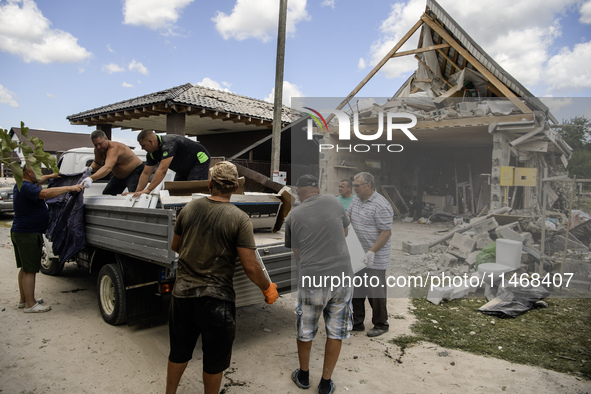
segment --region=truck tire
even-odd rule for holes
[[[115,325],[124,324],[127,320],[125,290],[123,276],[120,270],[116,264],[108,264],[102,267],[98,275],[97,286],[98,304],[103,318],[108,324]]]
[[[59,259],[57,258],[48,258],[45,249],[44,245],[43,251],[40,270],[43,274],[53,276],[59,275],[63,271],[64,264],[60,264]]]

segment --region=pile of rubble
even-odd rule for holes
[[[461,286],[452,286],[448,283],[431,288],[428,299],[437,305],[444,299],[453,299],[462,297],[479,289],[480,286],[470,286],[470,284],[485,283],[485,296],[489,297],[491,291],[489,281],[480,281],[484,274],[478,270],[479,264],[495,263],[495,241],[499,239],[514,241],[520,243],[522,252],[519,268],[510,272],[518,275],[538,272],[541,263],[545,272],[555,271],[562,258],[542,257],[539,245],[535,243],[532,233],[523,230],[519,220],[503,225],[499,225],[493,214],[487,217],[473,219],[469,224],[457,227],[449,233],[430,243],[402,242],[402,251],[412,255],[425,255],[422,259],[424,266],[415,273],[432,277],[464,277]],[[584,290],[590,290],[591,266],[588,262],[590,249],[580,242],[571,234],[568,243],[567,256],[576,257],[577,262],[571,260],[566,265],[566,272],[575,272],[574,283]],[[545,244],[545,256],[559,253],[563,257],[563,251],[566,240],[565,231],[549,231]],[[531,228],[531,223],[524,223],[523,228]],[[471,282],[470,277],[478,277]]]

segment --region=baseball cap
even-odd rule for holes
[[[217,163],[209,170],[212,179],[218,183],[222,184],[230,185],[234,185],[238,183],[238,173],[237,169],[235,165],[227,161],[222,161]]]
[[[318,180],[315,176],[307,174],[299,177],[296,184],[296,187],[309,187],[307,186],[314,187],[318,187]]]

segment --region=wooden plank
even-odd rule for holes
[[[494,116],[487,116],[467,118],[460,118],[437,121],[418,121],[413,130],[419,130],[425,128],[456,127],[463,126],[486,125],[501,122],[516,122],[526,120],[533,120],[533,114],[520,114],[518,115],[511,115],[498,117]]]
[[[510,146],[514,147],[527,140],[539,133],[543,131],[543,127],[536,127],[536,128],[516,139],[510,142]]]
[[[446,61],[450,63],[452,67],[459,71],[461,71],[461,69],[447,54],[440,50],[436,51],[441,54],[444,58],[444,61]],[[448,46],[447,51],[449,51],[449,47]],[[457,52],[456,50],[456,54],[457,56]]]
[[[383,66],[402,46],[416,31],[423,23],[421,19],[415,23],[415,24],[390,51],[370,72],[348,95],[336,108],[338,110],[342,109],[361,89]],[[335,114],[331,114],[327,117],[326,122],[328,123],[334,118]]]
[[[380,186],[380,188],[384,196],[388,201],[397,215],[400,216],[401,216],[401,214],[399,210],[396,206],[392,199],[391,199],[389,195],[383,186]]]
[[[428,47],[411,50],[394,53],[391,58],[393,58],[405,56],[413,54],[416,54],[430,51],[434,51],[439,49],[446,48],[450,47],[450,44],[446,43],[445,44],[433,45]]]
[[[532,112],[530,108],[520,100],[517,97],[509,88],[500,81],[466,49],[464,48],[458,43],[453,38],[447,31],[436,23],[424,13],[421,20],[428,25],[444,38],[444,40],[449,43],[463,56],[465,61],[469,61],[472,65],[475,68],[519,108],[524,113],[530,113]]]

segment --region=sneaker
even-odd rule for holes
[[[299,368],[295,370],[292,373],[291,377],[293,381],[299,388],[304,389],[308,389],[310,386],[310,384],[303,384],[299,379],[299,374],[300,370]]]
[[[365,327],[364,324],[356,324],[355,326],[354,324],[351,331],[358,331],[360,332],[365,331]]]
[[[320,384],[318,388],[319,389],[318,392],[320,394],[333,394],[335,392],[336,388],[336,386],[332,380],[330,382],[330,390],[326,392],[321,391],[320,386]]]
[[[24,308],[23,311],[25,313],[38,313],[47,312],[51,310],[51,306],[47,305],[47,306],[42,305],[38,303],[36,303],[33,307],[26,309],[28,308]]]
[[[43,304],[44,301],[43,298],[38,298],[37,300],[36,298],[36,303],[41,304]],[[25,308],[26,304],[27,303],[19,303],[18,306],[19,309],[21,309]]]
[[[376,337],[381,335],[389,331],[389,328],[387,327],[382,328],[374,327],[368,331],[367,336],[370,337]]]

